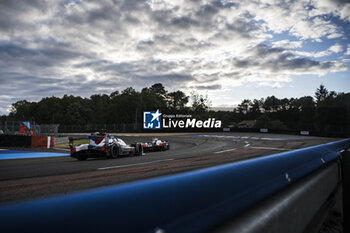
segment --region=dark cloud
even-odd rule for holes
[[[43,14],[47,11],[49,6],[47,1],[36,0],[30,1],[8,0],[0,0],[0,30],[11,31],[25,28],[29,27],[32,28],[36,27],[32,23],[33,14],[37,13],[38,14]]]
[[[260,44],[258,45],[254,48],[256,52],[257,55],[263,57],[264,57],[271,54],[280,54],[285,50],[282,48],[273,48],[265,44]]]
[[[140,52],[144,52],[147,54],[152,53],[150,54],[178,53],[182,53],[187,51],[193,53],[202,51],[206,51],[209,48],[214,46],[214,44],[202,40],[198,40],[193,37],[181,37],[179,38],[168,35],[160,34],[162,35],[154,35],[153,40],[145,40],[139,41],[136,47]]]
[[[238,19],[232,23],[226,23],[226,28],[236,33],[242,37],[250,38],[254,36],[253,33],[261,29],[260,28],[260,27],[253,23],[249,21],[248,22],[241,19]]]
[[[224,2],[220,0],[215,0],[210,3],[217,7],[222,8],[228,8],[237,7],[240,5],[234,2],[224,1]]]
[[[139,50],[144,50],[142,51],[146,50],[153,49],[152,47],[154,46],[155,42],[152,40],[143,40],[139,42],[136,48]]]
[[[152,73],[150,74],[164,73],[177,67],[178,67],[177,63],[173,62],[160,60],[148,59],[148,60],[128,62],[116,63],[98,67],[97,72],[111,72],[114,74],[122,75],[124,76],[128,76],[131,78],[135,76],[139,76],[140,73],[145,74],[147,74]]]
[[[71,94],[79,96],[87,97],[94,93],[101,93],[102,88],[104,93],[110,93],[113,91],[121,88],[120,81],[111,79],[98,81],[94,80],[89,80],[83,75],[78,75],[69,77],[55,78],[31,76],[23,76],[19,73],[1,73],[0,86],[1,95],[13,96],[17,97],[8,98],[3,102],[7,104],[6,108],[10,107],[10,104],[22,99],[26,99],[32,101],[37,101],[46,96],[62,96],[65,94]]]
[[[86,67],[91,68],[95,68],[95,69],[99,67],[107,65],[112,64],[112,62],[107,60],[101,59],[103,60],[96,60],[85,62],[79,63],[74,65],[73,67],[76,68],[84,68]]]
[[[213,82],[218,80],[219,78],[220,72],[215,72],[217,73],[205,74],[196,75],[195,80],[196,83],[200,84]],[[202,66],[205,67],[206,67],[206,65]],[[201,86],[203,86],[202,84]]]
[[[204,17],[211,17],[216,14],[217,14],[219,10],[214,6],[209,4],[205,4],[207,5],[202,5],[199,10],[196,14],[199,16]]]
[[[55,70],[60,69],[68,65],[69,67],[71,60],[89,58],[91,56],[81,51],[76,51],[67,44],[63,43],[59,43],[55,44],[51,39],[51,42],[45,41],[40,42],[40,47],[32,48],[26,44],[22,45],[18,45],[11,43],[0,43],[0,69],[2,73],[11,72],[17,72],[22,74],[22,76],[30,76],[37,75],[39,79],[49,73],[55,73]],[[6,78],[1,76],[0,79]]]
[[[191,88],[197,89],[200,90],[217,90],[222,88],[222,86],[218,84],[214,84],[216,85],[204,85],[192,86]]]
[[[319,67],[317,68],[323,69],[325,68],[323,64],[324,63],[318,62],[320,61],[315,61],[304,58],[300,58],[290,59],[281,58],[280,60],[276,61],[276,65],[273,65],[274,60],[273,62],[269,61],[270,66],[274,68],[276,70],[306,70]]]
[[[184,16],[180,16],[182,17],[176,17],[170,20],[172,25],[180,28],[184,28],[187,29],[192,26],[199,26],[200,23],[196,20],[190,17]]]
[[[246,68],[252,65],[253,61],[246,59],[242,60],[236,59],[234,59],[234,66],[240,68]]]
[[[149,5],[146,4],[147,1],[143,0],[113,0],[114,4],[120,6],[121,11],[126,12],[143,11],[148,11],[149,9]]]
[[[157,26],[163,27],[161,26],[167,26],[164,24],[169,24],[168,21],[168,20],[171,16],[173,12],[174,11],[168,10],[154,10],[156,11],[152,11],[151,15],[152,21],[158,24]]]
[[[19,85],[18,86],[27,87],[29,86],[27,85],[44,84],[53,84],[58,83],[62,81],[61,79],[32,76],[30,75],[24,76],[20,73],[12,72],[1,72],[0,75],[1,75],[0,84],[3,86],[7,86],[7,87]]]
[[[136,78],[146,81],[150,80],[151,82],[149,83],[160,82],[166,83],[183,82],[187,82],[193,80],[193,78],[191,75],[183,74],[173,73],[171,74],[167,74],[149,75],[137,75]]]
[[[325,62],[317,61],[306,58],[300,58],[296,57],[293,53],[288,50],[281,48],[273,48],[265,44],[259,44],[251,50],[253,56],[243,59],[233,59],[233,63],[234,67],[247,69],[251,68],[263,70],[268,70],[275,73],[283,72],[287,71],[294,72],[308,72],[313,73],[319,71],[326,71],[334,69],[337,69],[337,63],[333,62]],[[345,67],[345,64],[341,64],[342,67]]]

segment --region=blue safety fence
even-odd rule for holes
[[[340,155],[340,151],[350,147],[350,139],[326,144],[272,155],[190,172],[121,185],[68,195],[16,204],[8,205],[0,207],[0,228],[2,232],[163,232],[206,232],[292,183],[311,172],[321,167],[326,163],[335,159]]]

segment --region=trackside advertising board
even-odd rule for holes
[[[221,128],[222,124],[221,120],[217,120],[214,118],[209,118],[206,120],[198,120],[191,115],[177,114],[163,114],[159,110],[155,111],[147,111],[143,112],[143,129],[160,129],[193,128]]]

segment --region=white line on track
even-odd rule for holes
[[[171,161],[175,159],[165,159],[163,160],[159,160],[148,162],[141,163],[131,164],[125,165],[115,166],[107,167],[97,168],[97,170],[105,170],[112,169],[121,168],[133,166],[145,165],[150,164],[163,162],[167,161]]]
[[[213,152],[216,154],[227,152],[236,150],[236,148],[234,148],[230,149],[221,151]]]
[[[251,145],[249,144],[244,145],[245,148]]]
[[[279,148],[265,147],[252,147],[250,148],[259,149],[274,150],[279,150],[284,151],[293,150],[291,149],[283,148]]]

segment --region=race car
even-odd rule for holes
[[[168,141],[165,140],[163,141],[157,138],[153,138],[151,142],[141,143],[141,147],[142,146],[144,151],[158,151],[162,150],[162,151],[170,149],[170,145]]]
[[[141,143],[136,143],[131,145],[127,145],[122,139],[111,136],[107,134],[100,134],[98,135],[92,135],[87,137],[90,139],[89,144],[83,144],[75,146],[73,144],[74,139],[71,137],[69,137],[70,156],[75,158],[79,160],[85,160],[90,157],[95,158],[99,157],[116,158],[122,155],[144,155],[143,150]]]

